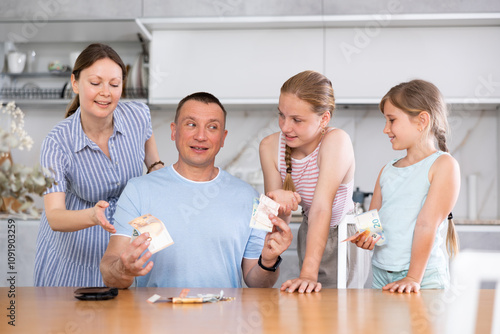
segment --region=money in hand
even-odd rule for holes
[[[148,232],[150,236],[150,244],[148,248],[151,253],[155,253],[173,244],[174,243],[163,222],[159,219],[155,217],[150,214],[145,214],[130,221],[129,224],[140,234]]]
[[[364,232],[368,234],[374,238],[374,239],[378,239],[376,243],[377,246],[380,246],[384,244],[386,240],[384,234],[384,233],[377,210],[374,209],[355,216],[354,218],[355,222],[358,232]]]
[[[278,215],[279,204],[263,194],[261,194],[259,199],[255,198],[254,201],[252,215],[250,223],[250,227],[257,229],[264,230],[270,232],[272,231],[273,225],[269,218],[269,214]]]

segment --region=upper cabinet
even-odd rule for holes
[[[273,103],[277,100],[282,83],[294,74],[307,69],[323,71],[323,33],[321,29],[204,29],[202,30],[176,30],[154,31],[151,46],[150,83],[149,87],[151,104],[175,104],[186,95],[198,91],[209,91],[227,103],[247,104]]]
[[[136,23],[136,19],[142,17],[142,0],[111,0],[107,1],[97,0],[79,1],[57,0],[2,0],[0,7],[0,41],[10,41],[16,43],[45,42],[89,42],[96,41],[105,42],[128,41],[137,41],[137,33],[142,31]]]
[[[401,82],[417,78],[430,81],[438,86],[448,102],[466,104],[495,102],[500,105],[500,42],[500,26],[438,27],[385,27],[377,26],[373,24],[357,28],[326,28],[325,45],[325,74],[333,81],[338,98],[355,99],[379,99],[393,86]]]
[[[142,0],[108,0],[104,1],[100,0],[73,1],[67,0],[2,0],[0,15],[0,21],[10,21],[31,22],[36,25],[40,25],[48,21],[61,20],[70,21],[95,20],[134,19],[142,16]]]
[[[500,14],[451,15],[385,15],[283,17],[159,19],[144,19],[140,22],[152,32],[150,78],[150,104],[175,104],[186,95],[198,91],[210,91],[226,103],[243,104],[273,104],[277,102],[280,87],[286,79],[302,70],[319,70],[332,80],[338,104],[378,104],[382,96],[393,86],[404,81],[419,78],[433,82],[439,87],[448,102],[474,107],[487,104],[500,105],[500,43]]]

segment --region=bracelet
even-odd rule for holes
[[[267,271],[276,272],[279,266],[282,261],[282,260],[281,256],[278,256],[276,263],[272,266],[274,267],[267,267],[263,265],[261,261],[262,261],[262,255],[260,255],[258,261],[258,265],[263,269]]]
[[[152,169],[153,168],[157,165],[160,164],[164,166],[164,163],[160,160],[158,161],[157,161],[150,165],[147,170],[147,174],[149,174]]]

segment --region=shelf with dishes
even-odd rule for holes
[[[63,72],[16,73],[1,73],[1,78],[10,77],[10,83],[5,83],[0,90],[0,100],[14,100],[18,103],[25,104],[43,104],[47,105],[54,104],[67,104],[74,96],[70,81],[70,72],[65,71]],[[147,102],[148,96],[148,89],[141,85],[140,87],[136,84],[124,87],[122,95],[122,99],[132,100],[138,100],[142,102]],[[37,82],[30,81],[29,79],[35,79],[39,80],[48,79],[63,79],[60,87],[55,87],[57,80],[48,84],[52,87],[47,87]]]
[[[4,88],[0,89],[0,100],[14,100],[18,103],[27,104],[67,104],[74,96],[70,86],[66,85],[62,88],[41,88],[35,87],[13,88]],[[125,88],[122,94],[122,99],[139,101],[143,102],[147,102],[148,92],[147,88]]]

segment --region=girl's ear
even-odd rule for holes
[[[324,127],[328,126],[329,123],[331,118],[331,114],[330,111],[326,111],[322,116],[321,123],[322,127]]]
[[[426,111],[422,111],[418,116],[418,121],[419,125],[422,130],[426,128],[429,125],[430,121],[430,116],[428,112]]]

